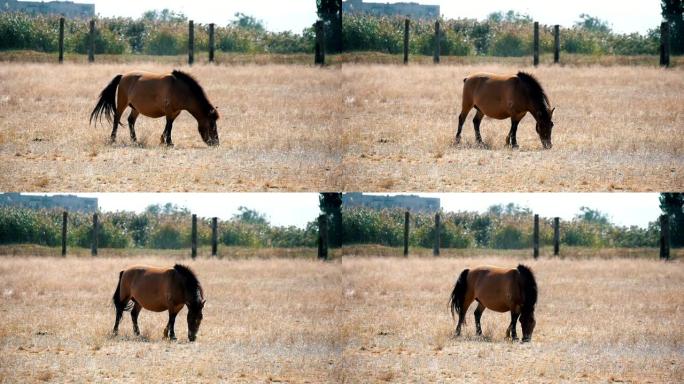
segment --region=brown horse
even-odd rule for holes
[[[473,301],[477,301],[478,305],[474,313],[477,335],[482,335],[480,321],[483,311],[487,308],[499,312],[511,312],[511,322],[505,336],[517,341],[516,324],[519,316],[523,333],[523,342],[530,341],[536,322],[534,316],[534,311],[537,298],[537,285],[532,271],[523,264],[514,269],[486,266],[463,270],[458,278],[450,297],[449,305],[453,317],[456,312],[459,316],[458,324],[455,331],[456,336],[460,336],[461,328],[468,308]]]
[[[536,119],[536,129],[545,150],[552,148],[551,133],[553,126],[552,118],[555,108],[551,109],[548,98],[538,81],[531,75],[524,72],[518,72],[517,75],[500,75],[485,73],[477,73],[469,76],[464,79],[462,102],[462,109],[459,116],[458,129],[456,134],[455,143],[460,143],[460,138],[463,125],[470,110],[474,107],[477,112],[473,119],[476,139],[479,145],[484,145],[479,130],[481,120],[485,115],[496,119],[511,118],[511,127],[505,144],[517,149],[516,133],[518,124],[528,111]]]
[[[190,341],[194,341],[202,319],[202,312],[205,302],[203,290],[194,272],[188,267],[177,264],[172,268],[160,268],[140,266],[130,267],[120,272],[118,285],[113,296],[113,300],[116,310],[116,316],[113,333],[117,335],[119,323],[124,311],[131,310],[131,315],[135,336],[140,334],[137,322],[138,316],[142,308],[156,312],[169,311],[169,319],[164,332],[164,338],[176,339],[174,329],[175,317],[185,304],[188,308],[187,320],[188,324],[188,337]]]
[[[139,114],[154,118],[166,117],[166,126],[161,138],[161,143],[172,147],[171,133],[173,122],[183,110],[187,111],[198,121],[198,129],[203,141],[210,146],[218,145],[219,141],[216,122],[219,117],[217,110],[209,101],[203,89],[193,77],[179,70],[175,70],[170,73],[164,74],[136,71],[117,75],[104,89],[101,93],[97,104],[90,116],[90,122],[99,120],[102,114],[106,115],[107,120],[114,123],[111,135],[111,142],[115,142],[117,129],[120,124],[121,117],[127,107],[132,107],[128,119],[131,140],[136,143],[136,136],[134,128],[135,122]]]

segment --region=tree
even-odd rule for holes
[[[256,211],[243,206],[240,206],[237,213],[233,215],[233,220],[249,224],[257,225],[261,225],[268,226],[269,223],[265,215]]]
[[[684,246],[684,193],[661,193],[659,200],[660,200],[660,206],[663,215],[669,216],[671,245],[674,247],[680,247]]]
[[[150,10],[143,13],[143,19],[156,22],[183,22],[187,21],[187,17],[181,12],[177,12],[167,9],[160,10]]]
[[[680,0],[661,0],[661,8],[663,17],[670,27],[670,46],[672,54],[684,54],[684,1]]]
[[[342,214],[341,210],[342,202],[342,193],[320,193],[319,200],[319,206],[324,215],[327,217],[329,225],[328,234],[329,232],[329,243],[331,248],[338,248],[342,246],[342,240],[343,236],[342,229]]]
[[[600,226],[607,225],[610,223],[608,216],[600,211],[596,210],[584,206],[580,208],[580,212],[575,217],[580,220],[588,223],[602,225]]]
[[[593,32],[606,33],[610,33],[611,29],[607,21],[602,20],[596,17],[591,16],[583,13],[584,14],[580,14],[580,20],[575,22],[575,26],[582,29]]]
[[[342,0],[316,0],[318,17],[325,23],[326,31],[326,46],[328,51],[334,53],[338,53],[343,51],[342,38]]]
[[[262,20],[257,19],[253,17],[240,12],[234,14],[235,18],[237,18],[229,23],[236,28],[240,28],[257,32],[265,32],[265,28]]]

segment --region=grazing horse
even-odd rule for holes
[[[484,145],[479,130],[481,120],[485,115],[496,119],[511,118],[511,128],[506,140],[506,145],[517,149],[516,133],[519,122],[529,111],[536,120],[536,129],[545,150],[552,148],[551,133],[553,125],[552,118],[555,108],[551,109],[548,98],[538,81],[531,75],[524,72],[518,72],[517,75],[500,75],[485,73],[476,73],[465,78],[464,82],[461,111],[455,140],[456,144],[460,143],[460,138],[463,125],[470,110],[474,107],[477,112],[473,119],[476,139],[479,145]]]
[[[113,122],[113,129],[111,135],[111,142],[115,142],[117,129],[123,113],[127,107],[132,107],[128,119],[131,140],[136,143],[136,137],[134,126],[139,113],[152,118],[166,117],[166,126],[161,138],[161,143],[172,147],[171,133],[173,122],[183,110],[187,110],[198,122],[198,129],[203,141],[210,146],[218,145],[219,141],[216,122],[219,117],[217,110],[209,101],[203,89],[193,77],[179,70],[175,70],[171,73],[161,74],[139,71],[135,71],[117,75],[113,79],[103,90],[95,107],[90,116],[90,122],[99,120],[103,113],[109,122]]]
[[[449,305],[453,317],[456,312],[459,316],[458,323],[455,332],[456,336],[460,335],[461,329],[468,308],[473,301],[477,301],[478,305],[474,313],[477,336],[482,334],[480,322],[483,311],[487,308],[499,312],[511,312],[511,322],[505,337],[511,336],[512,340],[517,340],[516,329],[516,323],[519,317],[523,334],[522,342],[530,341],[536,322],[534,316],[534,310],[537,299],[537,285],[532,271],[523,264],[514,269],[486,266],[463,270],[458,278],[450,297]]]
[[[201,285],[193,271],[185,266],[177,264],[172,268],[160,268],[140,266],[130,267],[120,272],[119,279],[113,298],[116,311],[116,316],[113,333],[117,335],[119,323],[124,311],[130,310],[135,335],[140,335],[137,319],[142,308],[156,312],[169,311],[169,319],[164,332],[164,338],[176,339],[174,329],[175,317],[185,304],[188,308],[187,320],[188,324],[188,337],[190,341],[194,341],[202,319],[202,310],[206,301]]]

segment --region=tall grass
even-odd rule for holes
[[[527,17],[509,21],[481,20],[460,18],[441,20],[440,50],[442,55],[470,56],[474,55],[483,56],[517,57],[531,55],[533,44],[533,21]],[[560,29],[562,52],[576,54],[605,55],[654,55],[658,53],[659,34],[655,29],[643,35],[638,33],[624,34],[573,27]],[[404,17],[377,17],[362,15],[346,15],[343,19],[343,38],[345,51],[373,51],[394,54],[403,52],[403,43]],[[434,48],[434,20],[411,20],[409,39],[409,52],[413,54],[432,55]],[[553,26],[540,25],[540,53],[552,53],[554,41]]]
[[[97,19],[95,31],[95,54],[122,54],[126,53],[160,55],[178,55],[186,52],[188,44],[188,24],[183,20],[162,21],[137,18],[112,17]],[[225,52],[256,53],[298,53],[311,52],[313,48],[313,32],[308,28],[301,35],[287,31],[283,32],[273,32],[243,28],[233,25],[215,26],[216,49]],[[56,52],[58,48],[59,16],[37,16],[20,13],[1,13],[0,18],[0,50],[23,49],[45,52]],[[89,38],[88,21],[68,18],[65,22],[65,53],[87,53]],[[207,51],[209,45],[208,24],[195,23],[194,50]]]

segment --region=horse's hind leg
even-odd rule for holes
[[[120,119],[127,106],[124,104],[118,103],[115,111],[113,121],[113,127],[110,138],[111,143],[114,143],[116,141],[116,137],[117,129],[120,124]]]
[[[513,311],[511,311],[511,322],[506,332],[506,338],[511,337],[512,340],[518,340],[516,331],[517,321],[520,314]]]
[[[123,314],[123,308],[119,308],[119,306],[116,306],[116,313],[115,322],[112,334],[116,335],[118,334],[118,330],[119,324]]]
[[[483,311],[484,312],[485,308],[482,304],[478,302],[478,306],[475,311],[474,313],[476,329],[476,335],[480,336],[482,335],[481,322],[480,322]]]
[[[472,296],[470,297],[466,297],[463,303],[463,305],[459,313],[459,318],[457,326],[455,332],[456,336],[460,336],[462,324],[465,322],[465,318],[467,311],[473,300]]]
[[[140,335],[140,331],[138,325],[138,316],[142,308],[140,304],[136,301],[135,300],[135,304],[131,312],[131,317],[133,326],[133,330],[135,335],[138,336]]]
[[[130,134],[131,141],[134,143],[137,142],[136,134],[134,128],[136,120],[139,115],[139,113],[136,109],[132,108],[130,113],[128,117],[128,123]]]
[[[479,108],[475,107],[477,111],[477,112],[473,119],[474,128],[476,141],[478,145],[483,145],[483,143],[480,132],[480,124],[484,115]]]
[[[462,110],[459,116],[458,126],[456,135],[455,139],[455,143],[458,144],[460,143],[461,137],[462,128],[466,119],[468,114],[472,107],[472,102],[468,103],[466,103],[465,97],[464,99],[462,109]]]

